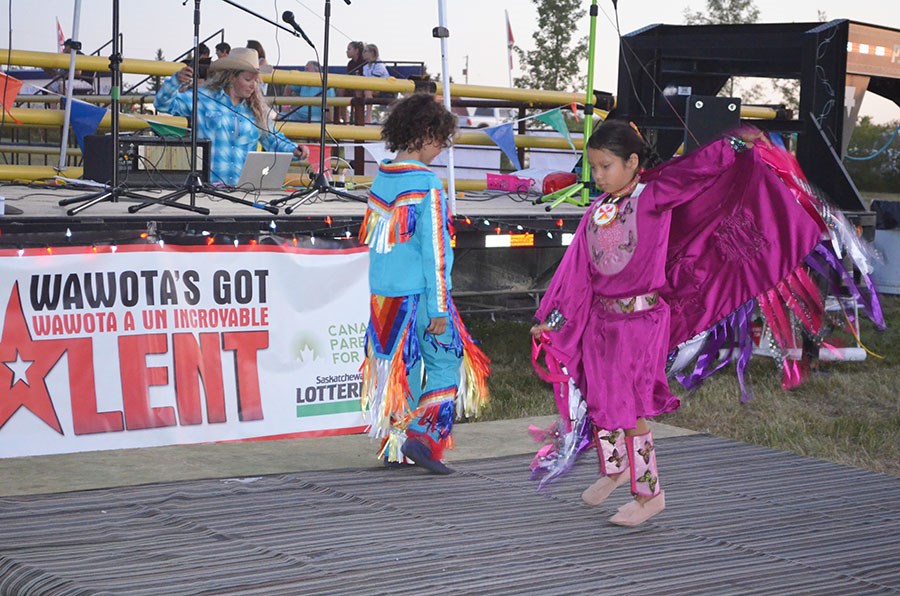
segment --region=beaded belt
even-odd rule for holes
[[[600,303],[605,310],[609,312],[625,314],[652,309],[657,303],[659,298],[657,291],[652,293],[625,298],[619,298],[615,299],[607,298],[601,298]]]

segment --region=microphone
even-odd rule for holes
[[[315,49],[313,42],[309,39],[305,33],[296,21],[294,15],[292,11],[285,11],[282,15],[282,20],[287,23],[291,25],[309,45]]]

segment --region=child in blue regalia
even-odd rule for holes
[[[393,104],[381,133],[389,150],[398,152],[395,159],[382,162],[368,197],[368,206],[359,235],[360,241],[369,246],[370,320],[366,336],[366,357],[361,369],[363,373],[362,406],[370,424],[370,436],[383,439],[379,455],[387,465],[412,462],[436,474],[448,474],[453,471],[441,461],[444,449],[452,446],[451,429],[457,414],[476,415],[486,400],[489,360],[474,344],[453,303],[450,293],[453,256],[451,245],[451,216],[441,180],[427,166],[451,141],[458,120],[429,94],[416,93]]]

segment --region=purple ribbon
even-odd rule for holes
[[[739,354],[736,367],[737,374],[741,391],[741,403],[746,403],[751,400],[754,396],[751,386],[746,378],[746,371],[752,356],[753,343],[752,342],[751,319],[755,306],[755,301],[751,300],[742,305],[736,312],[737,326],[735,330],[739,347]]]
[[[734,360],[734,352],[738,353],[736,366],[738,378],[741,389],[741,402],[745,403],[753,398],[752,389],[747,379],[746,371],[752,356],[752,338],[750,322],[755,306],[755,300],[749,300],[719,322],[712,328],[697,360],[693,371],[689,375],[679,374],[675,378],[687,389],[693,389]],[[726,353],[725,357],[720,359],[719,353],[724,349]]]
[[[858,304],[862,304],[867,315],[881,329],[884,325],[884,319],[877,298],[873,304],[863,299],[862,293],[850,274],[841,261],[834,253],[822,244],[818,244],[814,254],[818,260],[807,258],[807,263],[829,281],[834,296],[838,298],[842,296],[841,287],[837,280],[834,276],[829,274],[828,268],[837,273],[845,285],[850,295]],[[853,314],[847,311],[842,301],[838,300],[839,305],[848,318],[852,318]],[[875,296],[874,291],[869,296]]]

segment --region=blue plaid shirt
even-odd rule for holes
[[[236,107],[224,90],[214,91],[201,87],[198,92],[198,137],[211,140],[210,159],[210,183],[237,184],[249,151],[255,150],[258,142],[268,151],[292,152],[297,146],[282,133],[275,130],[272,122],[268,123],[269,131],[260,131],[257,127],[255,118],[248,104],[242,100]],[[156,95],[154,104],[158,110],[179,116],[191,117],[192,91],[179,92],[181,85],[174,74],[163,83]]]

